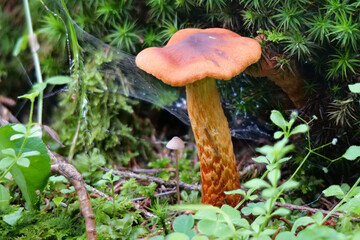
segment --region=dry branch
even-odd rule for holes
[[[95,217],[91,207],[90,199],[86,187],[86,185],[83,180],[82,176],[76,169],[73,165],[66,163],[58,163],[51,166],[51,172],[54,174],[60,174],[67,178],[71,183],[74,187],[77,193],[79,199],[81,212],[85,220],[87,240],[93,240],[97,239],[96,230]]]
[[[297,210],[303,212],[308,212],[312,213],[321,212],[326,215],[331,211],[329,211],[317,208],[313,208],[304,206],[300,206],[287,203],[282,203],[276,202],[276,206],[286,208],[290,210]],[[337,218],[338,218],[341,216],[345,216],[345,214],[337,212],[335,212],[331,215],[333,216]],[[352,222],[353,221],[360,222],[360,218],[351,217]]]
[[[112,172],[114,173],[113,174],[121,177],[130,178],[134,178],[140,180],[151,182],[153,182],[169,187],[175,187],[177,183],[175,182],[177,181],[173,180],[166,181],[160,178],[156,177],[138,174],[135,173],[130,171],[123,171],[116,170]],[[197,184],[189,184],[182,182],[180,182],[180,188],[182,188],[188,190],[192,190],[201,191],[201,186]],[[108,171],[110,170],[106,168],[102,168],[103,170]]]

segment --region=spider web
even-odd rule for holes
[[[103,63],[98,66],[95,64],[96,70],[102,74],[108,84],[104,86],[98,86],[105,91],[114,92],[148,102],[164,109],[176,117],[186,125],[190,125],[190,121],[188,115],[186,107],[186,100],[184,88],[176,88],[165,84],[151,75],[138,68],[135,63],[135,56],[127,53],[109,45],[85,31],[72,20],[83,55],[83,59],[94,58],[101,51],[106,58],[111,55],[110,60]],[[257,123],[256,118],[248,114],[242,114],[236,108],[222,93],[221,96],[222,106],[228,119],[230,131],[232,136],[238,139],[257,141],[260,137],[270,138],[267,127]],[[238,90],[238,86],[235,87],[234,80],[239,81],[239,79],[235,79],[228,81],[223,81],[220,83],[233,91],[232,95],[236,97]],[[60,5],[60,13],[64,11]],[[116,86],[116,89],[107,86]],[[245,77],[240,75],[238,78]],[[63,16],[64,20],[67,17]]]

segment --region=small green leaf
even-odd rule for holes
[[[23,98],[28,99],[32,102],[34,102],[36,97],[39,95],[39,92],[33,92],[31,93],[25,94],[18,97],[19,98]]]
[[[30,129],[30,133],[29,138],[36,137],[42,138],[42,130],[40,126],[35,126]]]
[[[293,180],[290,180],[286,182],[281,185],[281,189],[284,189],[285,191],[288,190],[296,189],[299,185],[299,183]]]
[[[7,155],[15,158],[16,157],[16,153],[14,149],[12,148],[8,148],[1,151],[4,155]]]
[[[26,137],[25,136],[24,134],[15,134],[10,137],[10,141],[12,141],[22,138]]]
[[[302,217],[296,220],[293,225],[293,226],[291,231],[294,235],[296,231],[298,228],[298,227],[307,225],[311,223],[312,223],[316,222],[310,217],[304,216],[306,217]]]
[[[75,192],[75,188],[72,186],[70,187],[68,188],[70,189],[61,189],[60,192],[66,194],[70,193]]]
[[[290,132],[290,136],[291,135],[302,133],[306,133],[309,129],[308,125],[304,124],[301,124],[297,126]]]
[[[286,121],[280,112],[276,110],[272,110],[270,117],[271,121],[276,125],[282,129],[284,132],[286,129],[286,125],[287,125]]]
[[[221,208],[221,209],[223,212],[223,214],[219,217],[219,221],[220,220],[226,221],[225,220],[223,215],[227,215],[233,224],[240,226],[246,227],[250,227],[249,226],[248,222],[244,219],[242,219],[239,211],[230,206],[226,204],[224,204]],[[241,220],[245,220],[246,221],[241,221]]]
[[[340,199],[342,199],[345,195],[345,194],[339,185],[333,185],[327,188],[328,189],[323,190],[323,192],[325,196],[326,197],[335,196]]]
[[[198,222],[197,226],[200,233],[205,234],[209,236],[215,235],[214,234],[216,229],[217,223],[217,222],[213,220],[203,219]]]
[[[354,83],[356,84],[352,84],[348,85],[349,88],[351,92],[356,93],[360,93],[360,83]]]
[[[199,210],[194,216],[195,219],[202,219],[213,220],[215,221],[217,219],[216,212],[204,210]]]
[[[287,161],[291,159],[293,157],[286,157],[284,158],[280,158],[282,159],[278,160],[278,163],[282,163]]]
[[[278,208],[278,209],[274,211],[271,215],[272,216],[285,216],[289,215],[291,211],[289,209],[283,208]]]
[[[315,224],[316,223],[319,225],[321,225],[321,221],[322,222],[324,217],[322,212],[319,211],[315,213],[311,218],[315,220]]]
[[[10,199],[10,195],[7,189],[1,184],[0,185],[0,209],[6,209],[4,208],[8,207]]]
[[[169,240],[190,240],[188,236],[186,234],[177,232],[175,232],[170,234],[164,239]]]
[[[248,196],[248,198],[251,202],[252,201],[258,198],[258,195],[250,195],[252,196]]]
[[[265,198],[272,198],[278,194],[279,192],[280,191],[276,188],[266,188],[268,189],[264,189],[261,193],[262,197]]]
[[[360,155],[360,146],[352,145],[354,146],[350,146],[342,156],[344,158],[348,160],[353,160],[357,159]]]
[[[23,209],[22,207],[20,208],[16,211],[12,213],[5,215],[3,215],[3,221],[12,226],[14,226],[18,220],[22,217],[22,213]]]
[[[280,139],[284,134],[284,132],[278,131],[277,130],[274,134],[274,139]]]
[[[39,94],[39,93],[43,92],[47,85],[45,82],[39,82],[35,83],[32,87],[32,89],[28,92],[31,93],[35,93]]]
[[[259,156],[255,158],[252,158],[252,160],[258,163],[262,163],[269,164],[270,163],[268,159],[264,156]]]
[[[252,179],[245,183],[243,186],[247,188],[256,188],[254,189],[263,188],[267,188],[271,187],[270,184],[263,180],[256,178],[254,179]]]
[[[30,166],[30,162],[28,158],[20,158],[16,163],[17,165],[27,168]]]
[[[296,240],[296,238],[294,234],[288,231],[284,232],[280,232],[276,237],[275,240]]]
[[[239,194],[243,196],[246,196],[246,192],[245,191],[240,189],[236,189],[236,190],[229,191],[225,191],[225,194],[229,195],[232,194]]]
[[[17,132],[19,132],[25,134],[27,131],[27,129],[25,125],[21,124],[16,124],[12,126],[12,129]]]
[[[12,56],[18,56],[21,51],[25,49],[26,49],[26,47],[28,40],[28,35],[26,34],[18,38],[16,42],[12,52]]]
[[[246,205],[248,206],[243,207],[241,210],[242,213],[247,216],[248,215],[252,214],[253,213],[253,209],[256,208],[262,208],[264,213],[265,211],[265,204],[263,202],[253,203],[251,202]]]
[[[0,169],[6,169],[9,165],[10,167],[11,163],[16,159],[12,157],[6,157],[0,160]]]
[[[64,176],[60,175],[61,176],[52,176],[49,178],[49,182],[56,183],[61,182],[65,183],[69,183],[69,182]]]
[[[359,198],[353,197],[355,198],[352,198],[347,202],[340,207],[339,208],[338,210],[341,211],[345,212],[349,212],[353,213],[357,215],[360,215],[360,198]]]
[[[200,220],[197,225],[199,232],[205,235],[219,237],[228,237],[232,236],[232,232],[228,225],[224,223],[211,220],[203,219],[205,220]]]
[[[64,198],[65,197],[58,197],[53,199],[54,204],[58,207],[60,206],[60,204]]]
[[[193,228],[194,224],[194,220],[191,214],[189,215],[182,215],[178,217],[174,220],[173,227],[174,231],[176,232],[185,233],[185,234],[187,233]]]
[[[20,158],[23,157],[35,156],[40,155],[40,152],[35,150],[36,151],[31,151],[22,153],[20,157]]]
[[[48,78],[45,82],[48,84],[57,85],[61,85],[71,83],[73,81],[71,77],[65,76],[55,76]]]
[[[281,176],[281,173],[279,169],[274,169],[272,170],[268,173],[267,177],[273,186],[277,185],[278,182]]]

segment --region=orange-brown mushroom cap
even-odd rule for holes
[[[256,40],[241,36],[229,30],[217,28],[201,29],[190,28],[178,31],[171,38],[165,47],[154,47],[148,48],[140,52],[136,58],[136,64],[141,69],[161,80],[165,83],[174,86],[182,86],[207,77],[218,79],[228,80],[242,72],[250,65],[258,61],[261,55],[261,46]]]

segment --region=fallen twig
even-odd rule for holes
[[[122,171],[117,170],[113,171],[114,176],[115,175],[128,178],[133,178],[150,182],[154,182],[165,186],[171,187],[175,187],[177,183],[175,182],[177,181],[173,180],[166,181],[161,178],[150,176],[138,174],[135,173],[130,171]],[[189,184],[182,182],[179,183],[180,187],[187,190],[192,190],[201,191],[201,186],[197,184]],[[105,168],[101,168],[105,171],[109,171],[109,169]]]
[[[66,163],[58,163],[51,166],[51,172],[54,174],[60,174],[67,178],[71,183],[74,187],[77,193],[80,204],[80,209],[85,221],[87,240],[93,240],[97,239],[96,230],[95,217],[91,205],[89,196],[87,192],[86,186],[83,180],[82,176],[76,169],[73,165]]]
[[[105,199],[109,201],[113,201],[113,198],[110,196],[102,192],[91,186],[87,184],[84,184],[89,188],[90,188],[92,192],[100,196],[105,198]]]
[[[302,212],[306,212],[315,213],[320,211],[321,212],[326,215],[331,211],[329,211],[317,208],[313,208],[309,207],[295,205],[287,203],[282,203],[276,202],[276,206],[283,207],[292,210],[297,210]],[[337,218],[339,218],[340,216],[344,216],[347,215],[339,212],[335,212],[331,215],[333,216]],[[360,218],[351,217],[351,221],[353,221],[360,222]]]
[[[14,106],[16,105],[16,101],[10,98],[0,95],[0,103],[2,103],[9,106]]]
[[[176,190],[172,190],[170,191],[164,192],[162,193],[154,194],[154,197],[161,197],[177,193],[177,191]],[[146,199],[146,197],[137,197],[139,198],[134,198],[130,200],[133,202],[140,201]]]

